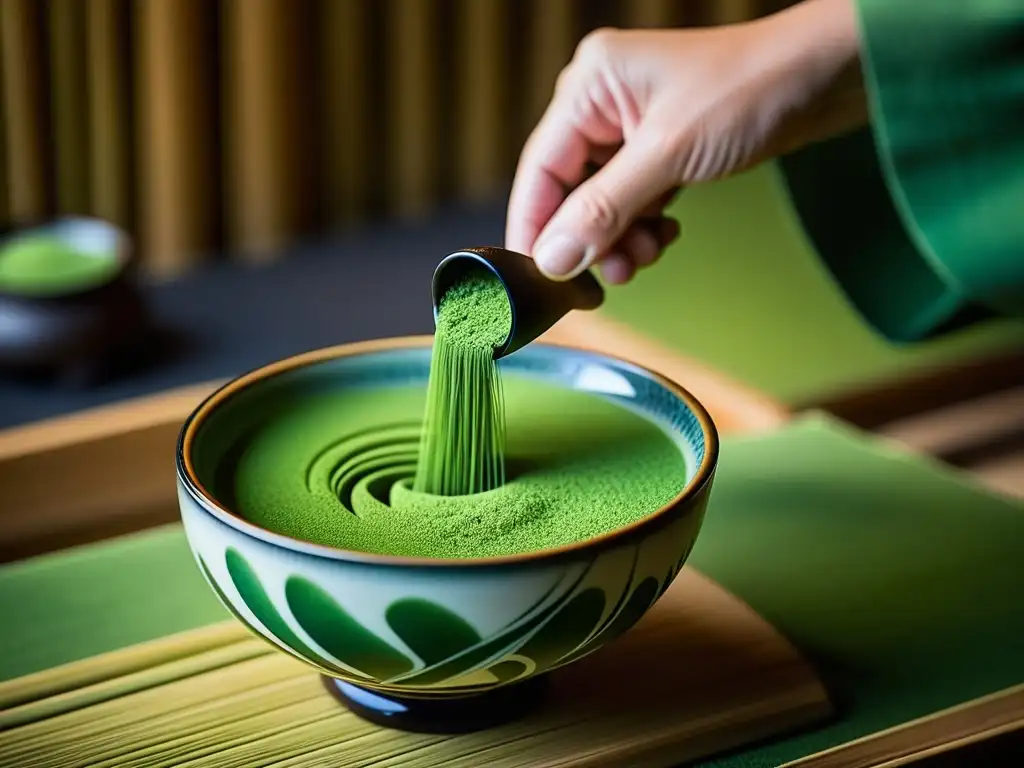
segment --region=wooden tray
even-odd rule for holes
[[[186,763],[190,766],[287,764],[343,767],[395,765],[527,768],[582,766],[665,768],[817,722],[831,713],[824,687],[791,646],[744,604],[692,570],[684,569],[673,585],[633,630],[600,651],[551,675],[552,685],[543,708],[519,722],[469,735],[438,736],[403,733],[371,725],[345,710],[322,686],[317,673],[258,639],[233,621],[129,648],[0,684],[0,766],[80,766],[122,763],[159,766]]]

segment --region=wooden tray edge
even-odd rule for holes
[[[955,750],[979,741],[1024,728],[1024,683],[995,692],[902,724],[784,764],[779,768],[837,768],[852,766],[877,768],[912,764],[941,753]]]

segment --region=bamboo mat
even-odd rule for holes
[[[489,766],[504,768],[559,766],[669,767],[821,721],[832,712],[824,688],[794,648],[744,604],[690,568],[684,570],[669,591],[631,632],[598,652],[555,673],[544,706],[522,721],[474,734],[447,736],[402,733],[370,724],[347,712],[324,690],[316,672],[278,652],[233,621],[169,637],[34,674],[0,685],[0,766],[72,767],[79,766],[317,766]]]

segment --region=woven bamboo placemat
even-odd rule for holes
[[[0,766],[92,766],[334,766],[490,766],[497,767],[593,766],[668,767],[822,721],[832,712],[823,685],[789,643],[743,603],[692,569],[684,569],[674,584],[634,629],[609,646],[552,674],[550,688],[542,706],[523,720],[469,735],[443,736],[405,733],[373,725],[346,711],[327,693],[315,671],[277,651],[233,621],[156,640],[0,684]]]

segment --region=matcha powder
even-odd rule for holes
[[[302,394],[282,393],[280,408],[247,442],[234,468],[225,474],[234,484],[230,491],[210,485],[247,519],[269,530],[304,540],[348,550],[391,555],[444,558],[473,558],[530,552],[585,540],[641,519],[672,499],[685,484],[687,472],[682,452],[659,426],[600,396],[506,374],[503,386],[508,419],[505,484],[485,493],[447,497],[418,492],[412,487],[425,399],[423,386],[397,386]]]
[[[18,238],[0,249],[0,290],[23,295],[46,295],[87,289],[109,280],[119,268],[115,258],[83,253],[56,237],[36,235]]]
[[[505,481],[505,410],[500,376],[493,351],[506,340],[511,328],[511,308],[503,284],[490,271],[482,271],[454,285],[442,297],[438,311],[429,378],[423,433],[414,485],[415,491],[438,496],[457,496],[481,493],[500,487]]]
[[[506,340],[511,326],[511,309],[503,286],[490,272],[466,278],[446,293],[439,307],[427,386],[352,387],[330,392],[268,394],[257,409],[264,414],[264,424],[231,452],[230,466],[217,476],[230,478],[234,486],[217,490],[249,520],[269,530],[315,543],[369,553],[444,558],[488,557],[536,551],[585,540],[641,519],[672,499],[686,482],[687,468],[679,447],[659,426],[604,397],[509,374],[503,383],[493,351]]]

